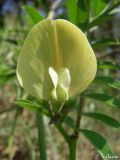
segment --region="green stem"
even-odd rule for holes
[[[81,121],[82,115],[84,104],[84,99],[81,95],[78,108],[77,113],[76,125],[74,131],[74,137],[78,138],[79,134],[79,133],[78,129],[79,131]]]
[[[26,123],[22,121],[22,124],[25,136],[25,141],[29,149],[30,158],[31,160],[35,160],[35,152],[34,147],[32,142],[30,132],[31,134],[29,126],[28,127]]]
[[[76,158],[76,148],[77,140],[75,136],[74,135],[72,136],[68,136],[66,132],[63,127],[59,124],[55,124],[56,127],[64,138],[67,143],[69,147],[69,160],[75,160]]]
[[[39,146],[40,158],[40,160],[47,160],[46,151],[45,136],[44,125],[42,113],[41,115],[40,113],[36,115],[36,120],[38,131]]]
[[[77,141],[76,137],[72,136],[70,137],[69,146],[69,160],[76,160],[76,149]]]
[[[8,142],[9,158],[11,160],[13,155],[12,149],[13,147],[12,148],[13,144],[13,140],[16,127],[17,122],[20,112],[21,108],[17,108],[16,111],[13,122],[12,123],[10,134]]]
[[[83,110],[84,104],[84,100],[82,96],[80,98],[79,106],[77,111],[77,115],[76,124],[73,135],[71,137],[70,135],[69,144],[69,160],[76,160],[76,153],[77,145],[77,141],[79,137],[79,131],[78,131],[80,127],[81,117],[82,114],[81,114]]]
[[[64,138],[67,143],[69,144],[69,137],[63,127],[59,124],[55,124],[56,127]]]
[[[69,143],[69,137],[63,127],[61,123],[59,122],[56,123],[54,120],[53,123],[58,130],[64,138],[67,143]],[[55,116],[52,111],[50,107],[50,106],[49,104],[48,108],[51,119],[54,119],[55,117]]]

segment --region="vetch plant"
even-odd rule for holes
[[[120,0],[102,0],[68,0],[64,1],[60,0],[55,0],[50,7],[45,1],[34,2],[29,6],[22,6],[24,12],[19,12],[19,7],[25,3],[16,4],[16,16],[12,16],[12,21],[8,17],[11,13],[11,11],[4,16],[2,16],[2,20],[6,19],[4,28],[0,28],[0,42],[2,42],[0,46],[0,81],[2,106],[0,110],[0,115],[3,115],[1,122],[2,131],[0,136],[4,138],[4,130],[6,135],[7,145],[2,140],[0,145],[4,146],[5,150],[0,155],[0,159],[4,159],[4,153],[6,158],[11,160],[16,158],[14,139],[16,139],[15,132],[17,132],[16,127],[23,131],[24,137],[25,148],[27,148],[29,160],[34,160],[39,159],[38,151],[40,151],[40,159],[47,160],[46,150],[44,124],[44,120],[48,120],[48,125],[45,123],[46,128],[53,124],[53,131],[56,127],[63,137],[67,145],[65,152],[70,151],[66,159],[77,160],[76,149],[78,149],[78,156],[84,160],[84,152],[90,158],[108,160],[119,159],[118,142],[120,140],[115,138],[120,127],[119,115],[120,103],[119,96],[120,84],[119,71],[120,67],[119,60],[119,51],[120,39],[115,28],[119,28],[116,23],[116,15],[119,11]],[[82,145],[85,141],[80,137],[81,151],[77,146],[79,134],[85,136],[93,146],[96,151],[92,154],[87,151],[87,147],[82,149]],[[38,139],[39,147],[36,151],[36,139],[35,133],[31,125],[33,122],[34,113],[36,113],[36,123],[38,131]],[[31,116],[24,116],[24,111],[21,107],[28,109],[34,112]],[[17,65],[17,73],[18,79],[25,92],[16,81],[16,63]],[[115,156],[107,141],[110,140],[113,148],[116,153]],[[14,89],[16,94],[16,104],[11,103],[14,96]],[[4,124],[4,114],[7,114],[8,116]],[[17,147],[21,154],[23,149]],[[17,142],[21,135],[18,132]],[[30,31],[26,40],[25,39],[27,32]],[[56,155],[50,155],[50,157],[54,158]],[[22,50],[20,45],[24,43]],[[65,159],[61,153],[61,159]],[[115,129],[112,133],[111,127]],[[105,135],[106,138],[102,137],[101,134]],[[97,68],[96,61],[95,54],[97,58]],[[18,55],[18,65],[16,61]],[[7,97],[7,102],[3,103]],[[31,5],[36,6],[37,10]],[[57,141],[60,143],[59,136]],[[58,18],[58,20],[50,20]],[[44,19],[47,17],[51,19]],[[53,147],[48,144],[47,146]]]
[[[21,106],[29,109],[37,113],[37,120],[40,155],[40,159],[45,160],[47,159],[44,132],[43,116],[47,116],[50,120],[50,124],[54,124],[64,138],[68,145],[69,151],[68,160],[76,160],[76,155],[77,141],[80,133],[84,135],[94,146],[102,159],[107,160],[107,154],[117,159],[113,152],[109,146],[105,138],[104,138],[96,132],[91,130],[81,128],[80,124],[82,116],[84,116],[101,121],[115,128],[120,128],[120,122],[113,118],[104,114],[92,112],[84,112],[83,109],[85,101],[85,98],[89,98],[104,102],[108,105],[115,106],[120,108],[120,101],[112,96],[101,93],[94,93],[90,91],[88,92],[85,91],[94,79],[94,83],[104,84],[111,87],[119,89],[120,87],[120,82],[114,78],[102,75],[96,76],[97,64],[95,55],[92,48],[99,48],[103,46],[108,46],[109,44],[118,45],[118,41],[112,39],[108,39],[92,42],[91,39],[90,34],[93,28],[107,20],[114,15],[111,12],[119,3],[109,7],[108,1],[104,2],[101,0],[96,5],[96,1],[91,1],[94,12],[92,21],[90,18],[90,3],[86,3],[84,0],[78,3],[68,0],[67,1],[66,6],[69,21],[60,19],[54,20],[41,18],[37,12],[35,11],[30,7],[24,7],[30,17],[32,15],[33,24],[21,50],[17,63],[17,77],[20,84],[28,94],[34,97],[32,100],[28,99],[19,99],[16,103]],[[101,63],[98,62],[98,69],[115,68],[119,68],[120,66],[105,62]],[[76,111],[75,121],[69,114],[72,110]],[[64,126],[65,123],[72,130],[72,134],[68,132]],[[74,98],[80,103],[75,104]],[[89,39],[90,43],[87,41],[86,34]],[[81,32],[80,27],[85,33]],[[73,8],[73,12],[71,9],[71,4]],[[35,18],[37,13],[37,19]]]
[[[55,124],[54,119],[57,115],[63,114],[61,110],[65,107],[64,104],[68,99],[79,94],[84,91],[93,80],[95,76],[97,67],[96,59],[93,51],[85,35],[81,30],[71,23],[65,20],[60,19],[56,20],[45,19],[38,23],[32,28],[27,37],[24,44],[20,54],[18,58],[17,67],[17,75],[19,82],[25,89],[28,93],[38,99],[48,100],[50,107],[49,109],[54,117],[50,117]],[[67,141],[71,144],[72,139]],[[49,112],[47,116],[51,116]],[[73,151],[70,151],[72,155]],[[73,148],[72,146],[70,150]]]
[[[82,110],[84,103],[84,99],[81,95],[80,101],[80,105],[78,110],[76,124],[74,122],[68,115],[70,111],[64,112],[66,108],[66,100],[68,103],[70,98],[77,96],[85,90],[94,79],[96,74],[97,65],[95,55],[85,35],[81,30],[71,23],[65,20],[59,19],[57,20],[45,19],[36,24],[30,31],[25,41],[20,54],[18,58],[17,67],[17,76],[20,84],[26,91],[29,94],[39,101],[43,100],[42,107],[39,107],[39,102],[37,105],[33,103],[31,110],[38,112],[37,120],[39,135],[40,147],[41,158],[42,160],[46,159],[45,143],[43,137],[40,136],[43,135],[42,130],[44,130],[42,118],[40,113],[47,115],[50,119],[50,123],[54,124],[63,136],[68,144],[69,148],[69,160],[76,160],[76,149],[79,132],[83,133],[87,138],[91,140],[94,145],[98,147],[98,152],[103,155],[103,150],[106,155],[106,148],[111,156],[113,154],[111,150],[106,143],[106,141],[99,135],[93,131],[81,129],[79,129],[80,125]],[[69,135],[63,126],[62,123],[66,123],[73,128],[73,134]],[[28,101],[26,105],[29,109],[31,106],[31,102]],[[93,116],[86,113],[85,116]],[[21,100],[16,103],[21,104]],[[95,139],[93,138],[95,134]],[[98,142],[96,143],[96,138]],[[108,116],[108,120],[110,119]],[[102,152],[100,148],[102,148]],[[99,117],[99,115],[96,116]]]

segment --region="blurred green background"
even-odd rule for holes
[[[98,112],[105,113],[120,121],[120,114],[119,109],[120,105],[120,101],[114,102],[115,98],[120,99],[120,42],[119,44],[120,36],[120,0],[93,0],[88,14],[84,5],[83,0],[78,0],[77,4],[74,0],[0,0],[0,160],[9,160],[11,156],[13,160],[38,160],[39,158],[37,134],[35,119],[35,114],[30,111],[21,108],[15,104],[16,99],[25,98],[28,96],[20,87],[17,80],[15,71],[16,71],[17,58],[26,36],[32,26],[37,22],[51,15],[55,19],[60,18],[69,20],[76,25],[86,33],[90,42],[94,49],[98,62],[98,68],[97,77],[92,85],[88,88],[88,93],[99,93],[98,99],[96,95],[91,95],[86,98],[84,110],[86,112]],[[48,160],[62,160],[66,159],[67,152],[66,145],[57,130],[52,125],[48,125],[49,121],[46,117],[44,118],[47,150]],[[83,115],[81,126],[89,129],[93,129],[108,139],[110,144],[117,155],[120,155],[120,131],[103,123]],[[81,134],[78,146],[77,160],[94,160],[95,158],[96,152],[93,146]],[[115,6],[108,15],[104,14],[104,13],[110,6]],[[70,113],[74,118],[75,116],[74,111]],[[76,12],[76,5],[79,8]],[[100,1],[104,3],[100,4],[99,5]],[[89,0],[86,2],[89,4]],[[70,132],[69,128],[67,132]],[[106,97],[108,95],[111,97]],[[76,17],[78,17],[76,21]]]

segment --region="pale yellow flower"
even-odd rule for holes
[[[84,91],[93,80],[95,76],[97,67],[96,60],[94,53],[85,35],[81,30],[71,23],[65,20],[60,19],[56,20],[45,19],[41,21],[32,28],[27,37],[25,41],[22,49],[20,54],[18,58],[17,69],[17,76],[20,84],[27,92],[35,97],[47,100],[54,99],[57,101],[64,101],[71,97],[76,95]]]

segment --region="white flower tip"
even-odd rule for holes
[[[53,84],[56,89],[58,82],[58,75],[54,69],[52,68],[54,67],[49,67],[49,74],[51,78]]]

